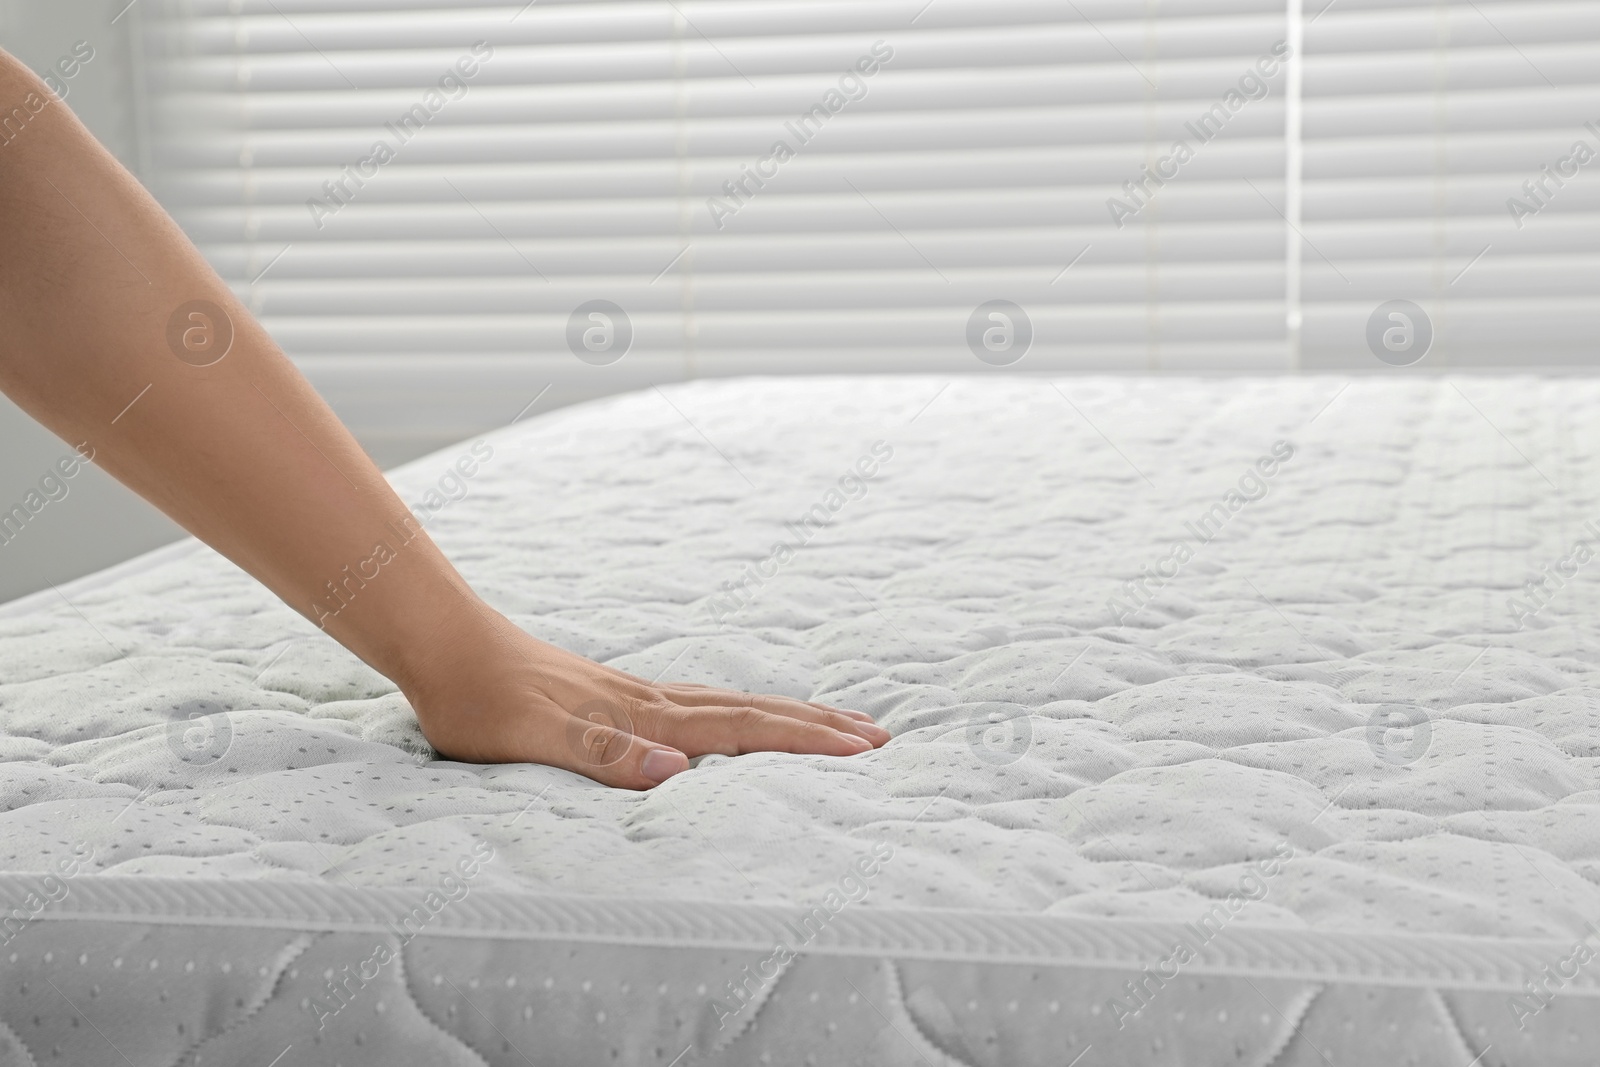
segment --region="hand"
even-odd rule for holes
[[[684,683],[652,683],[535,639],[478,601],[469,612],[437,629],[426,663],[407,673],[403,688],[430,743],[446,758],[475,763],[534,762],[563,767],[611,786],[645,790],[688,768],[688,757],[714,753],[733,755],[766,750],[850,757],[883,745],[891,736],[867,715],[785,697],[756,695]]]

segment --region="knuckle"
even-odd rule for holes
[[[585,731],[583,742],[585,756],[589,763],[596,766],[606,766],[620,758],[618,751],[620,735],[614,730],[596,726]]]
[[[826,743],[838,735],[831,728],[815,723],[794,720],[790,728],[790,736],[810,746],[816,746]]]
[[[663,720],[673,705],[668,698],[659,697],[637,698],[629,702],[628,710],[632,723],[632,732],[642,737],[651,738],[658,735]]]
[[[749,705],[730,708],[728,712],[729,723],[731,728],[742,731],[751,729],[759,725],[764,718],[764,714],[754,707]]]
[[[630,714],[627,709],[613,700],[602,698],[589,701],[570,712],[567,719],[566,733],[568,745],[574,759],[589,767],[604,767],[621,759],[626,753],[633,730]]]
[[[821,741],[836,741],[840,739],[841,731],[825,725],[812,723],[807,723],[806,732],[811,736]]]

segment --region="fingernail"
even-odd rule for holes
[[[664,749],[653,749],[645,755],[641,765],[641,773],[654,784],[659,784],[675,774],[687,769],[689,760],[681,753]]]
[[[841,734],[845,739],[853,745],[858,751],[868,749],[873,747],[870,741],[865,738],[858,735]]]
[[[871,716],[861,712],[852,710],[842,710],[841,713],[864,723],[872,723],[875,721]]]
[[[891,738],[891,734],[885,729],[874,724],[870,725],[863,724],[862,730],[863,736],[872,739],[881,739],[886,741]]]

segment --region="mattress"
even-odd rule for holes
[[[476,766],[437,759],[395,688],[206,547],[187,541],[0,610],[0,1065],[439,1064],[1307,1065],[1592,1063],[1600,1046],[1600,625],[1590,544],[1598,540],[1596,382],[1534,379],[1035,379],[995,376],[707,380],[534,416],[393,471],[392,481],[484,597],[536,636],[636,674],[787,694],[869,712],[895,736],[884,748],[847,760],[777,753],[705,758],[652,792],[618,791],[543,765]]]

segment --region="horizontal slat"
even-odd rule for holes
[[[958,31],[967,37],[1006,33],[1021,27],[1061,25],[1087,48],[1092,38],[1100,42],[1089,54],[1101,54],[1114,44],[1125,52],[1145,47],[1166,56],[1229,48],[1241,23],[1284,17],[1279,0],[1220,0],[1204,3],[1168,3],[1152,32],[1142,6],[1115,0],[1064,4],[1056,0],[941,0],[925,8],[899,0],[858,0],[794,3],[660,0],[628,3],[507,5],[457,8],[393,6],[380,17],[320,5],[297,12],[276,2],[248,3],[217,10],[184,3],[179,16],[150,23],[156,41],[182,43],[184,53],[230,55],[304,51],[308,43],[329,55],[434,48],[441,41],[487,39],[512,46],[679,41],[717,48],[737,60],[741,48],[758,49],[764,40],[776,46],[748,54],[787,63],[805,54],[807,42],[828,36],[875,34],[933,35]]]
[[[712,241],[684,252],[684,243],[627,238],[541,242],[537,248],[482,241],[352,242],[294,245],[270,269],[276,279],[319,277],[435,277],[456,274],[529,276],[630,274],[647,279],[670,273],[908,269],[949,273],[1014,263],[1016,245],[1032,241],[1037,263],[1066,262],[1101,234],[1050,243],[1030,227],[1009,233],[1004,231],[968,234],[939,231],[918,232],[913,240],[886,230],[879,233],[786,234],[757,241]],[[1249,224],[1232,222],[1159,232],[1162,262],[1220,263],[1276,259],[1283,255],[1281,224],[1264,217]],[[227,275],[268,268],[258,249],[248,245],[206,246],[208,257]],[[1122,262],[1139,262],[1151,252],[1129,231],[1123,231]],[[1095,245],[1096,260],[1103,263],[1115,246]]]
[[[1343,279],[1312,253],[1308,253],[1307,275],[1301,296],[1306,305],[1322,302],[1347,302],[1358,296],[1376,302],[1399,296],[1418,298],[1426,294],[1454,300],[1495,301],[1509,313],[1520,314],[1532,307],[1525,302],[1532,300],[1571,304],[1593,310],[1593,294],[1600,289],[1600,259],[1592,243],[1576,254],[1521,255],[1508,246],[1496,246],[1479,258],[1482,247],[1455,257],[1430,256],[1411,259],[1337,261]]]
[[[285,245],[209,244],[202,249],[224,276],[254,278],[268,269],[275,281],[324,278],[430,279],[445,276],[556,278],[566,277],[652,279],[725,273],[801,275],[795,284],[813,284],[817,273],[862,271],[922,271],[930,280],[989,278],[997,271],[1031,265],[1054,268],[1082,256],[1093,270],[1109,264],[1172,265],[1281,263],[1285,243],[1280,220],[1263,216],[1247,220],[1113,231],[1082,228],[1043,233],[1031,227],[1012,230],[989,228],[966,234],[954,231],[771,233],[757,239],[649,240],[631,237],[528,241],[477,240],[353,241]],[[1395,260],[1430,263],[1453,274],[1487,247],[1498,247],[1502,256],[1582,256],[1600,246],[1600,212],[1536,219],[1519,231],[1510,226],[1506,215],[1455,219],[1448,228],[1422,219],[1385,219],[1302,225],[1307,272],[1330,268],[1344,278]]]
[[[1110,140],[1097,132],[1108,124],[1120,124],[1116,140],[1163,140],[1182,133],[1182,122],[1195,120],[1243,76],[1249,63],[1188,63],[1182,77],[1165,76],[1158,93],[1108,83],[1081,69],[1066,76],[1051,68],[945,72],[880,71],[848,106],[839,127],[930,117],[1021,114],[1073,125],[1055,127],[1064,139]],[[602,130],[628,135],[640,124],[674,122],[696,131],[748,130],[762,149],[838,82],[826,73],[760,87],[702,86],[677,99],[670,83],[583,86],[523,87],[474,84],[429,119],[427,133],[470,126],[491,137],[498,127],[532,126],[556,129],[581,122],[604,122]],[[1445,95],[1426,87],[1378,92],[1368,79],[1350,88],[1306,94],[1311,137],[1363,133],[1510,131],[1575,126],[1593,118],[1600,95],[1600,47],[1585,48],[1581,61],[1588,77],[1559,89],[1506,76],[1507,86],[1454,90]],[[359,149],[421,99],[420,89],[379,92],[242,92],[219,98],[215,94],[175,92],[163,95],[160,114],[167,124],[189,123],[224,132],[235,145],[247,137],[268,143],[275,134],[302,134],[350,138]],[[1267,99],[1254,101],[1228,124],[1282,107],[1282,70],[1267,82]],[[183,144],[185,130],[173,129],[172,141]],[[1313,76],[1322,68],[1315,59],[1306,65]],[[189,140],[206,141],[197,130],[189,130]]]
[[[750,214],[769,204],[799,207],[815,202],[877,204],[882,196],[941,199],[949,206],[991,195],[1039,196],[1075,205],[1094,205],[1096,219],[1111,222],[1103,201],[1123,193],[1122,182],[1139,177],[1139,168],[1162,155],[1121,147],[1097,153],[1086,148],[1078,159],[996,152],[994,164],[977,163],[972,154],[909,153],[904,157],[811,157],[793,161],[760,189],[748,185]],[[395,225],[394,206],[493,207],[547,214],[595,210],[594,205],[613,203],[621,210],[691,202],[701,212],[709,196],[725,197],[724,183],[741,177],[741,158],[703,160],[671,169],[651,161],[621,161],[615,165],[573,164],[483,166],[462,170],[441,165],[385,168],[363,184],[335,219],[380,211],[386,225]],[[305,200],[326,195],[322,184],[341,177],[333,169],[285,168],[267,170],[194,172],[183,178],[181,191],[189,193],[195,222],[222,225],[228,220],[302,216],[311,224]],[[1282,180],[1283,146],[1277,139],[1216,143],[1187,165],[1161,196],[1217,196],[1229,203],[1249,176],[1259,189]],[[1532,147],[1525,155],[1530,164],[1541,156]],[[993,179],[984,183],[986,165]]]
[[[1049,108],[1043,115],[1090,123],[1131,116],[1137,109],[1152,108],[1174,125],[1205,109],[1252,69],[1255,56],[1191,62],[1164,74],[1158,89],[1096,63],[1069,67],[1011,64],[1002,70],[912,70],[890,63],[859,85],[839,83],[847,64],[799,76],[762,79],[757,87],[712,80],[543,85],[503,85],[476,78],[452,94],[428,124],[430,129],[456,126],[559,125],[581,122],[677,121],[716,129],[715,120],[753,120],[767,123],[761,133],[807,111],[831,90],[844,89],[856,95],[845,112],[851,117],[938,115]],[[237,90],[221,98],[212,92],[171,89],[162,95],[166,117],[264,136],[273,131],[330,130],[366,134],[406,111],[420,100],[427,83],[394,90]],[[1282,70],[1268,81],[1268,93],[1281,93]]]
[[[802,160],[817,154],[891,150],[926,151],[956,143],[970,151],[1023,146],[1053,147],[1064,140],[1088,146],[1127,145],[1126,128],[1143,120],[1155,123],[1151,140],[1163,149],[1205,110],[1199,107],[1177,114],[1138,113],[1075,115],[1062,108],[890,116],[855,116],[836,127],[791,129],[780,117],[756,123],[687,125],[664,122],[493,127],[430,127],[408,141],[381,125],[365,130],[252,133],[246,137],[215,136],[208,140],[161,138],[156,147],[166,165],[184,167],[239,165],[258,167],[327,165],[329,175],[372,154],[375,141],[384,140],[395,153],[394,163],[475,164],[540,160],[649,159],[675,155],[730,158],[749,163],[769,154],[774,142],[783,139]],[[1228,145],[1254,136],[1281,139],[1282,109],[1265,104],[1232,117],[1225,130]],[[1143,157],[1143,142],[1136,142],[1124,156]],[[818,138],[812,147],[800,135]]]
[[[923,271],[738,274],[694,274],[695,309],[709,311],[733,309],[799,310],[943,307],[1004,295],[1026,306],[1132,304],[1151,301],[1271,300],[1282,290],[1281,264],[1276,259],[1242,264],[1176,263],[1105,265],[1095,262],[1092,251],[1063,277],[1053,264],[1040,270],[1006,269],[986,273],[979,283],[958,275],[949,286]],[[562,314],[600,293],[635,311],[681,311],[679,279],[671,275],[656,284],[639,277],[561,277],[547,284],[520,277],[475,276],[408,279],[267,280],[240,290],[259,313],[289,317],[478,316],[496,314]],[[1437,285],[1458,299],[1498,298],[1510,308],[1513,300],[1535,299],[1588,301],[1600,287],[1600,254],[1530,257],[1489,253],[1452,286],[1451,281],[1469,261],[1463,258],[1441,278],[1433,260],[1343,263],[1349,284],[1330,273],[1314,275],[1305,300],[1347,302],[1355,295],[1377,300],[1396,293],[1424,292]]]
[[[1158,272],[1139,265],[1090,266],[1092,252],[1065,276],[1054,262],[1035,270],[1009,268],[985,273],[978,283],[958,275],[947,285],[925,270],[880,271],[843,270],[820,273],[718,274],[695,272],[695,309],[707,311],[748,308],[800,310],[947,307],[969,298],[974,304],[998,293],[1029,305],[1082,305],[1144,302],[1153,294],[1180,301],[1276,299],[1282,292],[1281,263],[1276,259],[1240,264],[1160,264]],[[619,277],[559,278],[547,284],[532,284],[525,278],[472,276],[385,280],[371,279],[268,280],[247,289],[249,301],[263,314],[289,316],[340,316],[534,314],[564,314],[599,292],[635,311],[680,311],[682,297],[674,276],[653,284],[648,279]]]
[[[699,23],[699,16],[714,9],[752,24],[805,26],[808,19],[831,20],[862,15],[904,23],[916,16],[916,24],[981,25],[1039,18],[1039,13],[1060,13],[1060,0],[939,0],[938,9],[920,10],[921,3],[908,5],[902,0],[674,0],[674,5]],[[440,0],[181,0],[183,14],[196,18],[213,18],[230,15],[366,13],[384,15],[441,10]],[[1170,17],[1218,17],[1283,10],[1281,0],[1163,0],[1162,13]],[[664,0],[539,0],[540,11],[584,11],[621,12],[633,9],[659,9]],[[1129,0],[1073,0],[1073,5],[1086,21],[1105,22],[1144,12],[1143,0],[1130,5]],[[502,3],[474,5],[471,9],[491,12],[505,21],[526,17],[531,9],[521,0],[506,0]],[[1434,0],[1368,0],[1346,4],[1354,10],[1378,5],[1401,6],[1429,6]],[[1306,0],[1307,12],[1314,12],[1320,0]]]
[[[690,194],[685,215],[683,199],[637,198],[551,202],[497,201],[479,191],[445,183],[430,200],[358,202],[316,224],[303,204],[180,210],[178,214],[189,233],[204,244],[248,239],[252,243],[315,242],[318,246],[377,240],[555,241],[575,237],[673,237],[732,242],[793,233],[883,233],[893,227],[914,241],[921,232],[1020,227],[1107,242],[1139,240],[1128,232],[1154,225],[1176,232],[1199,225],[1272,219],[1282,200],[1282,182],[1264,165],[1255,178],[1186,179],[1161,191],[1148,216],[1134,216],[1118,232],[1104,203],[1109,195],[1121,195],[1116,186],[1010,188],[1002,201],[981,190],[902,191],[867,185],[797,196],[773,192],[763,194],[718,228],[700,197]],[[1306,183],[1306,226],[1335,228],[1408,225],[1413,232],[1430,232],[1446,218],[1452,231],[1477,234],[1483,224],[1509,232],[1550,229],[1555,218],[1582,225],[1581,216],[1600,210],[1600,187],[1577,180],[1554,192],[1548,207],[1516,224],[1505,204],[1514,197],[1533,207],[1522,184],[1540,172],[1530,163],[1511,173],[1437,183],[1425,178]],[[1013,241],[1017,234],[996,234],[997,240]],[[1218,240],[1232,240],[1232,232],[1218,231]]]
[[[445,177],[474,202],[660,198],[701,197],[721,192],[720,183],[736,176],[749,157],[711,158],[680,162],[663,158],[568,162],[480,163],[470,168],[396,161],[362,189],[358,204],[460,202]],[[1007,190],[1013,188],[1109,183],[1112,187],[1129,177],[1129,147],[1052,148],[988,148],[980,155],[964,149],[860,155],[812,154],[785,165],[773,194],[839,193],[847,176],[861,189]],[[241,211],[281,204],[298,206],[337,173],[328,167],[226,168],[186,170],[163,178],[162,188],[182,204],[239,205]],[[1282,142],[1270,144],[1270,154],[1281,162]]]
[[[896,348],[944,345],[964,349],[966,321],[979,300],[957,308],[875,308],[770,314],[700,311],[692,318],[693,349],[810,348],[840,344]],[[466,323],[453,316],[303,319],[263,316],[263,322],[288,350],[308,354],[361,351],[415,352],[564,351],[567,314],[543,316],[474,316]],[[1161,336],[1175,342],[1221,341],[1231,337],[1269,342],[1282,336],[1282,308],[1271,299],[1260,302],[1165,302],[1161,316]],[[1029,310],[1036,345],[1066,342],[1129,342],[1147,335],[1150,309],[1142,303],[1065,309],[1037,306]],[[630,313],[636,351],[671,352],[685,347],[686,318],[680,314]]]
[[[624,364],[660,375],[820,369],[981,368],[964,343],[967,319],[979,302],[1004,297],[1025,307],[1036,331],[1029,366],[1072,369],[1273,368],[1287,366],[1286,75],[1281,71],[1207,143],[1191,127],[1288,30],[1283,0],[971,0],[629,0],[452,7],[418,0],[145,0],[156,192],[289,352],[309,367],[425,365],[429,359],[593,371],[565,350],[566,319],[579,303],[602,297],[627,307],[637,335]],[[1300,341],[1307,365],[1355,366],[1365,359],[1365,320],[1380,302],[1402,296],[1436,310],[1435,365],[1476,365],[1506,353],[1570,364],[1600,327],[1600,184],[1586,171],[1519,227],[1505,203],[1556,161],[1600,114],[1600,3],[1563,0],[1306,0],[1300,139]],[[779,139],[877,39],[894,47],[893,59],[739,210],[719,223],[706,204]],[[314,218],[309,205],[380,139],[477,39],[494,45],[460,98],[451,100],[337,211]],[[1195,156],[1121,228],[1107,205],[1183,138]]]
[[[827,35],[879,33],[1000,32],[1019,26],[1064,25],[1087,41],[1092,35],[1130,55],[1145,51],[1167,58],[1223,46],[1243,21],[1283,17],[1277,0],[1207,3],[1165,3],[1156,15],[1146,5],[1116,0],[1065,5],[1056,0],[941,0],[924,8],[898,0],[816,3],[718,2],[502,5],[498,7],[444,8],[426,4],[373,4],[364,12],[355,6],[308,1],[311,6],[252,0],[238,5],[186,4],[187,16],[156,26],[158,36],[180,40],[186,53],[233,55],[304,51],[308,41],[324,52],[399,51],[432,47],[442,40],[486,38],[511,45],[658,42],[680,36],[697,44],[713,41],[725,51],[769,37],[783,41],[782,62],[804,53],[806,41]],[[1444,34],[1454,47],[1499,46],[1509,31],[1521,45],[1569,41],[1600,33],[1600,15],[1580,0],[1529,2],[1525,0],[1385,0],[1364,4],[1307,0],[1308,40],[1320,54],[1402,51],[1435,47]],[[372,8],[385,9],[385,18],[373,19]]]
[[[1121,46],[1082,24],[933,32],[916,31],[896,36],[758,41],[709,41],[693,35],[678,41],[519,45],[491,39],[492,57],[484,60],[471,81],[477,85],[531,85],[656,82],[679,79],[715,79],[754,89],[759,79],[838,74],[848,69],[880,40],[893,51],[887,69],[911,72],[1037,66],[1052,63],[1094,64],[1099,79],[1115,85],[1155,87],[1155,71],[1143,69],[1146,62],[1207,57],[1244,69],[1283,36],[1280,18],[1246,20],[1240,26],[1182,33],[1143,57],[1144,31],[1136,25]],[[471,35],[425,50],[367,53],[307,48],[305,39],[295,36],[295,51],[237,56],[230,50],[211,58],[188,57],[160,68],[156,86],[169,91],[359,91],[419,87],[433,83],[465,53],[475,38]]]
[[[338,214],[313,217],[303,204],[250,208],[242,218],[239,209],[179,212],[190,233],[203,242],[238,237],[240,222],[251,227],[251,241],[279,242],[306,241],[325,246],[376,240],[395,242],[460,239],[558,240],[570,237],[717,237],[729,241],[794,233],[877,234],[897,231],[915,241],[919,233],[1038,228],[1078,227],[1112,241],[1119,236],[1104,201],[1121,190],[1111,184],[1074,190],[1010,189],[1002,200],[984,191],[897,191],[850,184],[808,196],[786,196],[772,191],[753,200],[732,219],[714,219],[700,195],[682,199],[635,199],[610,201],[496,202],[476,198],[452,183],[443,188],[458,193],[452,201],[401,204],[353,203]],[[1267,157],[1254,169],[1255,178],[1195,179],[1165,189],[1160,198],[1159,225],[1180,230],[1193,225],[1274,217],[1267,191],[1282,183]],[[1137,216],[1123,226],[1123,237],[1140,223]],[[1231,233],[1217,232],[1219,240],[1232,240]]]
[[[1510,226],[1507,215],[1453,218],[1447,226],[1425,218],[1399,218],[1336,222],[1323,225],[1307,222],[1301,229],[1314,248],[1306,252],[1308,268],[1323,256],[1342,268],[1359,262],[1401,259],[1438,262],[1442,267],[1454,262],[1459,269],[1487,246],[1498,244],[1502,252],[1523,255],[1584,255],[1600,247],[1600,213],[1570,213],[1541,225],[1529,224],[1519,231]]]
[[[484,166],[464,174],[447,166],[390,167],[363,188],[358,199],[319,231],[324,238],[362,230],[356,219],[383,212],[381,225],[393,227],[412,209],[461,208],[463,197],[498,220],[503,209],[598,214],[607,206],[630,213],[640,204],[675,204],[684,197],[699,204],[738,171],[739,159],[701,161],[682,170],[660,161],[629,161],[615,165],[575,164]],[[1133,173],[1122,149],[1073,158],[1061,153],[1035,154],[1019,151],[975,158],[969,154],[919,153],[904,157],[814,158],[786,170],[739,215],[740,224],[812,199],[858,198],[843,181],[846,176],[875,203],[915,193],[946,196],[950,206],[991,193],[1104,208],[1104,197],[1119,193],[1119,180]],[[1499,155],[1486,145],[1466,155],[1442,145],[1449,181],[1416,158],[1404,173],[1382,171],[1381,145],[1320,146],[1312,150],[1314,172],[1339,166],[1349,174],[1313,178],[1304,184],[1313,217],[1356,219],[1426,214],[1489,215],[1505,211],[1504,199],[1521,193],[1521,184],[1567,153],[1571,140],[1540,134],[1508,142]],[[330,174],[310,167],[253,171],[215,170],[188,173],[180,180],[184,222],[209,235],[234,235],[279,213],[310,215],[303,202]],[[1263,142],[1249,146],[1215,145],[1218,153],[1239,152],[1245,159],[1199,159],[1159,195],[1166,219],[1186,201],[1212,197],[1231,205],[1242,186],[1238,178],[1207,180],[1205,173],[1227,165],[1242,173],[1273,174],[1254,183],[1281,207],[1281,143]],[[1576,209],[1593,211],[1600,188],[1583,180],[1569,182],[1546,210],[1555,214]]]
[[[1453,55],[1482,48],[1535,48],[1600,38],[1600,10],[1586,0],[1374,0],[1362,3],[1307,0],[1303,6],[1310,19],[1306,35],[1308,50],[1318,55],[1375,57],[1385,53],[1448,47]]]

